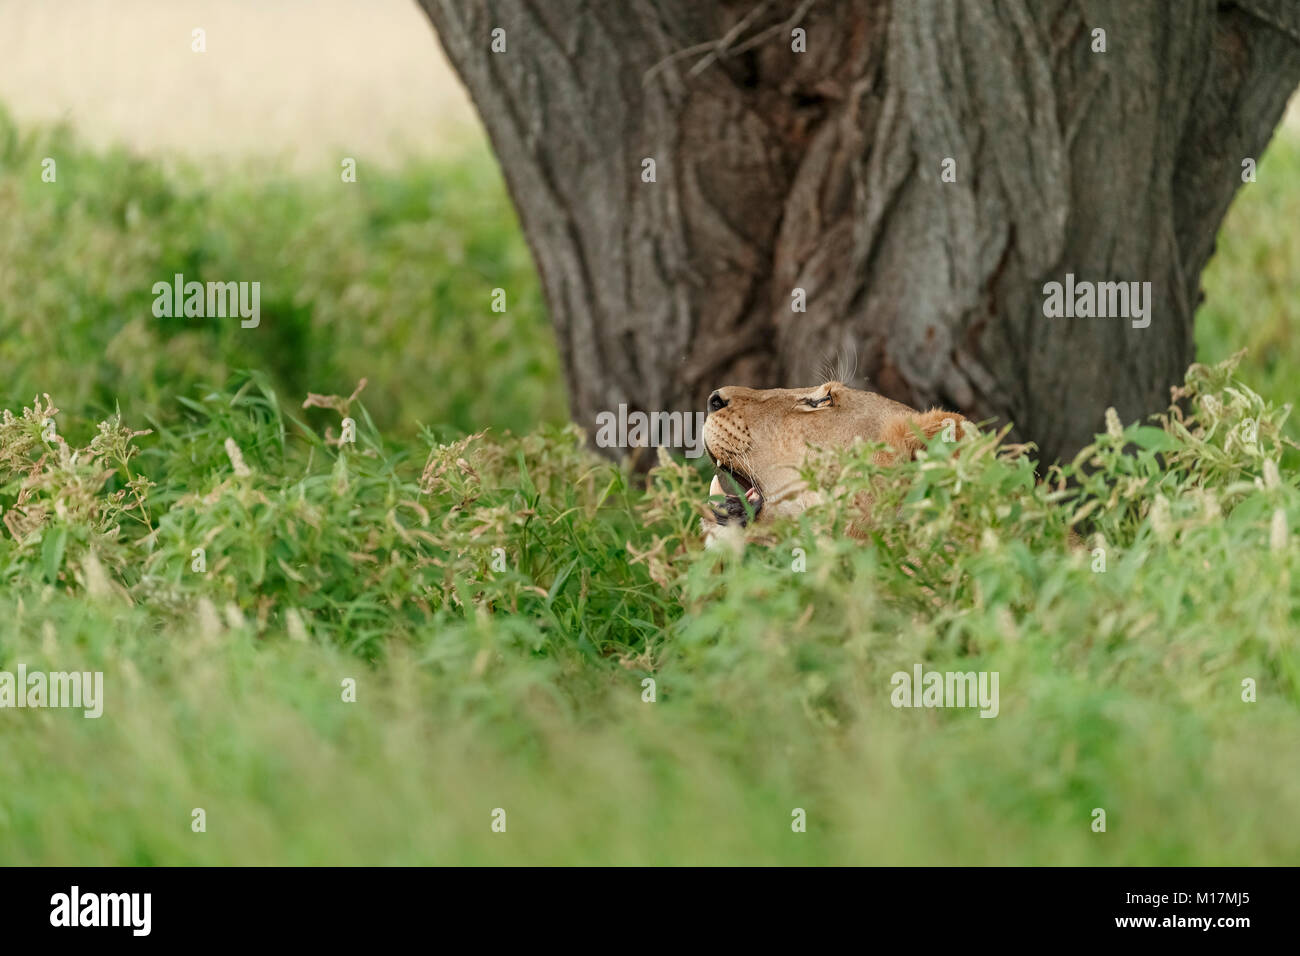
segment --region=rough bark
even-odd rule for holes
[[[1300,14],[1290,0],[689,0],[420,0],[487,127],[541,275],[567,373],[573,418],[592,430],[596,414],[624,403],[646,411],[698,409],[714,387],[812,385],[829,355],[848,350],[874,388],[914,406],[947,405],[973,418],[1016,422],[1016,437],[1037,442],[1045,459],[1069,456],[1098,430],[1110,404],[1128,421],[1162,408],[1193,357],[1192,318],[1217,229],[1242,179],[1242,159],[1259,157],[1300,77]],[[1154,299],[1151,325],[1138,330],[1122,319],[1047,319],[1042,286],[1067,274],[1093,281],[1151,281]],[[807,53],[791,52],[792,27],[807,31]],[[491,53],[491,31],[505,29],[507,52]],[[1104,28],[1108,52],[1093,53],[1091,30]],[[656,160],[656,183],[642,182],[642,159]],[[943,159],[956,160],[956,183],[941,181]],[[795,287],[807,292],[807,312],[791,310]]]

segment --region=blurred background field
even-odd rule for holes
[[[0,48],[6,55],[0,74],[0,98],[25,122],[67,121],[96,149],[122,143],[147,154],[181,153],[200,160],[254,158],[262,164],[313,172],[328,164],[323,152],[337,148],[363,155],[371,162],[397,163],[409,157],[452,152],[482,137],[471,104],[442,55],[425,16],[408,0],[68,0],[52,3],[0,0]],[[191,31],[198,26],[207,31],[208,52],[200,57],[191,51]]]
[[[401,1],[242,4],[0,0],[0,407],[13,413],[0,432],[0,669],[104,669],[109,698],[100,721],[61,711],[0,711],[0,863],[1240,863],[1296,861],[1300,687],[1295,477],[1265,470],[1297,433],[1280,408],[1300,398],[1294,329],[1300,295],[1300,126],[1285,123],[1225,222],[1197,318],[1198,359],[1213,364],[1245,348],[1234,387],[1222,374],[1200,383],[1202,435],[1142,432],[1139,452],[1103,448],[1100,482],[1063,503],[1026,488],[1015,463],[908,469],[891,479],[907,520],[874,542],[844,546],[836,509],[787,528],[726,567],[700,551],[691,508],[708,486],[694,468],[663,468],[651,488],[585,451],[566,421],[562,380],[536,277],[497,167],[421,13]],[[919,661],[934,669],[1002,671],[1002,715],[890,709],[889,674]],[[261,281],[262,324],[153,317],[151,285],[180,272],[189,280]],[[339,410],[301,405],[309,392],[348,396],[363,377],[357,448],[338,448]],[[1065,528],[1086,508],[1108,551],[1105,575],[1065,547]],[[44,442],[34,400],[49,393],[60,440]],[[1266,423],[1253,450],[1230,437],[1246,418]],[[224,445],[236,441],[253,475],[237,479]],[[189,30],[207,27],[209,54],[190,53]],[[358,183],[340,182],[341,157],[358,159]],[[1240,702],[1242,678],[1258,681],[1259,703]],[[358,703],[341,703],[340,681],[358,679]],[[207,809],[208,833],[190,831],[191,808]],[[792,808],[808,810],[808,833],[791,833]],[[490,832],[495,807],[509,812],[508,835]],[[57,159],[58,183],[40,181],[42,158]],[[1094,807],[1110,814],[1107,834],[1090,831]],[[793,548],[807,552],[809,572],[791,573]],[[1156,468],[1156,450],[1183,463]],[[191,570],[200,545],[209,570]]]

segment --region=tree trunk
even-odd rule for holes
[[[792,386],[815,384],[828,357],[849,351],[875,389],[914,406],[945,405],[978,420],[1013,421],[1017,439],[1036,441],[1045,460],[1070,456],[1100,428],[1107,405],[1129,421],[1163,408],[1193,357],[1193,314],[1217,229],[1243,177],[1243,159],[1259,157],[1300,77],[1300,15],[1293,0],[623,0],[420,0],[487,127],[541,275],[565,365],[574,419],[594,432],[595,415],[623,403],[644,411],[701,409],[710,390],[723,385]],[[1118,318],[1045,318],[1044,284],[1081,280],[1151,282],[1150,326]],[[806,30],[806,52],[794,52],[794,27]],[[491,52],[494,29],[504,29],[505,52]],[[655,160],[655,182],[643,181],[643,160]],[[794,311],[796,288],[806,293],[806,312]],[[1097,28],[1105,30],[1105,52],[1095,52]]]

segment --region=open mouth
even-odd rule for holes
[[[738,519],[743,523],[760,512],[763,504],[763,496],[756,482],[748,475],[732,466],[723,465],[710,451],[711,457],[717,470],[710,487],[710,496],[724,496],[724,509],[714,508],[714,512],[720,521],[733,518]]]

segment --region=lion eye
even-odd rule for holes
[[[829,393],[820,397],[807,397],[801,400],[802,403],[812,408],[816,408],[832,404],[832,397]]]

